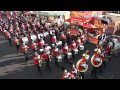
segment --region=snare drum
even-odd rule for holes
[[[62,45],[62,41],[58,41],[57,46],[58,46]]]
[[[71,58],[72,57],[72,53],[70,52],[68,52],[67,55],[68,58]]]
[[[31,35],[31,39],[34,41],[37,41],[37,36],[35,35]]]
[[[22,39],[23,43],[28,44],[29,42],[29,41],[27,37],[23,37]]]
[[[50,53],[50,51],[45,52],[49,55]]]
[[[62,56],[60,54],[58,57],[57,55],[58,62],[61,62],[62,60]]]
[[[46,37],[50,34],[48,32],[44,32],[44,37]]]
[[[84,50],[84,46],[82,45],[79,46],[80,50]]]
[[[78,49],[74,49],[74,54],[78,54]]]
[[[40,52],[43,52],[44,50],[45,49],[40,49]]]
[[[39,40],[42,36],[43,38],[43,34],[41,33],[39,35],[38,33],[38,38]]]

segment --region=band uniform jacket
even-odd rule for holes
[[[69,47],[68,46],[64,46],[62,49],[63,53],[67,54],[69,49]]]

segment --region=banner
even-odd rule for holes
[[[102,14],[103,11],[72,11],[70,12],[71,16],[76,17],[91,17],[99,15],[103,15]]]

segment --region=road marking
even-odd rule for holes
[[[0,43],[5,43],[9,41],[6,40],[1,41]]]
[[[17,53],[12,53],[14,54],[11,54],[0,57],[0,59],[3,58],[14,57],[16,57],[22,55],[22,53],[16,54]]]
[[[23,56],[15,57],[10,57],[12,58],[8,57],[10,58],[4,58],[0,59],[0,62],[3,62],[7,60],[9,60],[13,59],[11,60],[16,59],[24,58],[24,54]],[[28,55],[30,56],[28,58],[31,56],[33,55]]]

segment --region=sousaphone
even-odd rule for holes
[[[87,62],[82,62],[82,59],[81,59],[77,62],[76,67],[78,70],[78,71],[82,72],[86,72],[88,69],[88,64],[85,63]]]
[[[91,58],[91,63],[94,67],[98,67],[102,65],[102,59],[99,57],[95,57],[94,54]]]

